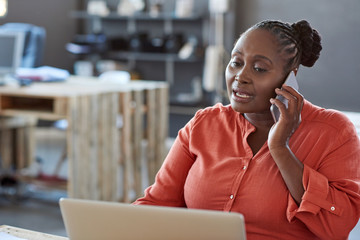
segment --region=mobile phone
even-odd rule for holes
[[[285,84],[291,87],[296,90],[300,89],[299,88],[295,75],[294,71],[291,71],[287,77],[284,83]],[[277,122],[279,120],[280,116],[280,111],[278,107],[274,104],[272,104],[270,108],[271,113],[274,120],[274,122]],[[276,98],[285,104],[286,108],[288,107],[288,100],[282,96],[281,95],[277,95]]]

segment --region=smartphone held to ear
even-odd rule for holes
[[[284,83],[285,84],[288,86],[292,87],[293,89],[297,90],[299,89],[297,81],[295,75],[294,71],[291,71],[287,77]],[[270,108],[274,121],[276,122],[279,120],[280,116],[280,111],[278,107],[274,104],[272,104]],[[287,109],[288,105],[288,100],[282,96],[281,95],[277,95],[276,98],[277,99],[281,101],[286,107]]]

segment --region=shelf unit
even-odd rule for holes
[[[125,51],[114,51],[110,50],[100,54],[91,54],[98,56],[95,61],[98,59],[109,59],[119,61],[126,62],[128,69],[138,69],[139,61],[149,64],[164,63],[162,67],[158,65],[157,70],[164,72],[163,77],[155,76],[148,76],[149,74],[142,74],[143,79],[167,81],[171,86],[170,90],[174,88],[179,89],[175,86],[178,81],[183,82],[185,81],[176,76],[176,64],[196,65],[197,69],[190,71],[194,73],[192,79],[195,77],[202,77],[204,58],[202,53],[207,44],[207,31],[206,29],[208,18],[207,16],[197,15],[181,18],[177,17],[173,14],[165,13],[154,16],[147,13],[139,13],[132,16],[122,16],[113,12],[105,16],[101,16],[89,14],[85,11],[75,11],[71,13],[71,17],[85,21],[85,33],[102,33],[110,38],[118,36],[130,36],[137,33],[146,31],[142,25],[146,25],[150,23],[155,23],[158,31],[158,35],[169,35],[175,33],[180,33],[177,29],[178,25],[182,25],[180,32],[185,35],[189,32],[188,28],[194,28],[190,35],[195,36],[198,41],[198,50],[200,49],[201,54],[194,54],[185,59],[180,58],[177,53],[159,53],[147,52]],[[198,29],[201,29],[200,34]]]
[[[194,15],[185,17],[178,17],[172,13],[160,13],[156,15],[152,15],[148,13],[135,13],[134,15],[128,16],[122,16],[115,12],[112,12],[105,16],[90,14],[86,11],[74,11],[69,15],[74,18],[92,19],[97,18],[105,19],[122,20],[126,20],[130,21],[135,20],[156,20],[160,21],[167,20],[172,21],[176,20],[183,21],[188,21],[201,20],[202,16],[198,15]]]
[[[204,54],[207,46],[209,46],[216,37],[213,29],[211,29],[212,20],[208,10],[208,0],[195,1],[196,9],[193,15],[186,17],[178,17],[168,10],[175,5],[169,1],[165,2],[171,7],[163,10],[166,11],[155,16],[145,12],[138,13],[131,16],[122,16],[114,12],[110,12],[107,16],[92,15],[83,10],[71,12],[70,16],[78,20],[81,27],[81,34],[98,33],[104,34],[109,38],[123,37],[127,38],[134,34],[146,32],[150,35],[159,36],[164,36],[174,34],[182,34],[184,38],[195,37],[198,43],[198,51],[190,57],[185,59],[179,57],[177,53],[140,52],[136,51],[123,50],[117,51],[111,50],[88,57],[94,62],[100,59],[117,61],[126,65],[129,70],[134,70],[138,72],[143,80],[154,80],[167,81],[170,86],[170,136],[176,136],[178,129],[184,125],[193,115],[196,110],[213,104],[214,98],[214,92],[207,92],[202,89],[202,81],[205,62]]]

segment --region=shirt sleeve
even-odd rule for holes
[[[300,206],[297,205],[289,193],[288,200],[287,217],[290,223],[300,220],[315,234],[322,239],[347,239],[349,233],[359,220],[360,204],[360,145],[359,138],[354,134],[350,134],[354,137],[347,138],[347,141],[339,145],[330,153],[326,157],[318,169],[311,168],[305,164],[303,174],[303,184],[305,191]]]
[[[195,121],[196,115],[184,128],[180,130],[178,135],[163,164],[157,174],[155,179],[155,183],[146,189],[145,192],[144,197],[138,199],[132,204],[137,205],[143,204],[148,205],[155,205],[177,207],[187,207],[184,198],[184,185],[189,171],[195,160],[196,156],[189,152],[189,140],[192,127]]]

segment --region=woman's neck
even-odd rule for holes
[[[274,122],[274,121],[270,112],[265,112],[267,113],[245,113],[243,114],[245,118],[246,119],[254,126],[255,126],[257,130],[263,131],[265,130],[269,131],[272,126],[273,126]]]

